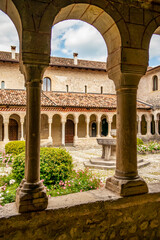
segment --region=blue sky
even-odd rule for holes
[[[106,61],[107,57],[107,48],[105,43],[101,35],[95,28],[88,24],[81,21],[73,20],[66,20],[68,21],[61,22],[57,24],[52,28],[51,51],[52,56],[72,58],[73,56],[73,52],[78,52],[78,57],[81,59],[101,61]],[[19,41],[17,32],[14,25],[10,19],[4,13],[0,11],[0,51],[10,51],[10,46],[13,45],[17,46],[17,53],[19,48]],[[153,35],[150,44],[150,57],[149,66],[155,66],[160,65],[160,36],[156,35]]]

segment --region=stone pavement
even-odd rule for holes
[[[155,183],[160,182],[160,154],[149,154],[147,155],[138,155],[138,158],[142,158],[145,160],[150,162],[151,163],[147,166],[139,169],[138,171],[140,176],[144,178],[147,183],[153,182]],[[69,151],[72,156],[75,169],[84,169],[84,165],[83,163],[91,159],[97,158],[101,157],[102,152],[102,148],[82,149],[79,150],[73,147],[66,147],[66,150]],[[98,170],[95,169],[91,171],[95,173],[96,173],[104,182],[106,178],[114,175],[114,170]]]

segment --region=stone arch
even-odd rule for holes
[[[155,18],[151,18],[151,20],[150,20],[145,28],[142,40],[142,47],[143,49],[147,49],[148,51],[150,42],[152,36],[158,27],[160,27],[160,15],[156,16]]]
[[[86,135],[86,115],[84,114],[80,114],[78,118],[78,137],[80,138],[84,138]]]
[[[151,134],[154,135],[155,133],[155,118],[153,114],[151,114]]]
[[[66,145],[72,145],[74,142],[74,134],[75,130],[74,127],[75,129],[74,124],[74,115],[72,114],[68,114],[66,118],[65,131],[65,141]]]
[[[125,22],[121,14],[117,9],[114,4],[108,2],[104,3],[104,1],[100,1],[92,3],[88,3],[88,0],[84,1],[80,0],[75,3],[66,0],[62,2],[55,6],[54,3],[48,5],[44,14],[41,24],[41,28],[43,29],[46,21],[47,21],[51,29],[51,26],[59,22],[64,20],[71,19],[81,20],[90,24],[96,28],[101,34],[107,46],[108,50],[108,57],[107,64],[108,74],[111,74],[114,67],[117,69],[117,66],[121,64],[122,54],[122,47],[130,47],[131,44],[130,35],[127,24]],[[120,71],[120,65],[119,68]]]
[[[0,10],[4,12],[11,20],[15,26],[16,29],[19,37],[20,47],[20,51],[21,51],[22,35],[22,21],[19,13],[18,6],[15,6],[17,5],[12,2],[14,1],[8,0],[10,1],[2,0],[0,2]]]
[[[17,114],[11,114],[9,118],[9,128],[8,126],[9,132],[9,140],[12,141],[16,140],[20,140],[21,134],[20,120],[20,116]]]
[[[53,141],[53,145],[56,146],[60,146],[62,143],[62,127],[61,118],[62,118],[60,114],[56,113],[55,113],[52,118],[51,134]]]
[[[49,128],[48,119],[48,115],[43,113],[41,115],[41,134],[40,132],[41,136],[41,139],[47,139],[49,134]]]
[[[2,115],[0,113],[0,141],[3,141],[4,137],[4,120]]]
[[[97,133],[97,116],[95,114],[91,114],[90,117],[89,132],[89,136],[92,137],[96,137]]]
[[[147,120],[146,122],[147,117],[144,113],[141,117],[141,133],[142,135],[146,135],[147,133]]]
[[[100,135],[103,136],[107,136],[108,134],[108,119],[107,115],[103,114],[101,117],[101,122],[100,131]]]
[[[111,129],[116,129],[116,127],[117,117],[115,113],[112,118]]]

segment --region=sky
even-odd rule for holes
[[[52,28],[51,49],[51,56],[64,57],[69,58],[73,58],[73,52],[77,52],[79,59],[91,60],[100,61],[106,61],[107,57],[107,48],[102,36],[94,27],[84,22],[76,20],[69,20],[58,23]],[[19,42],[18,35],[16,29],[14,25],[7,15],[0,11],[0,51],[10,51],[10,46],[12,45],[17,47],[17,53],[19,48]],[[149,65],[153,67],[159,65],[160,65],[160,35],[153,35],[150,43],[149,56]]]

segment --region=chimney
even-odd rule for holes
[[[77,56],[78,58],[78,53],[73,53],[74,61],[74,65],[77,65],[78,63]]]
[[[15,59],[16,47],[17,46],[11,46],[11,58],[14,59]]]

